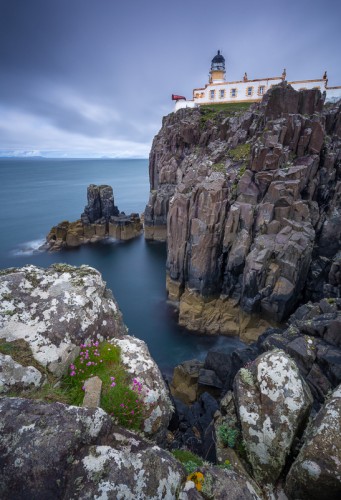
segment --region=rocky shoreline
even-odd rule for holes
[[[56,263],[46,270],[32,266],[0,271],[0,413],[1,417],[0,490],[2,498],[85,498],[105,495],[109,498],[225,499],[227,490],[234,499],[337,499],[340,491],[341,362],[341,299],[328,299],[302,306],[292,315],[285,331],[270,329],[251,345],[228,354],[210,351],[204,363],[188,362],[175,369],[172,385],[174,411],[166,385],[144,342],[128,335],[117,304],[97,271],[87,266],[75,267]],[[148,389],[144,396],[153,409],[141,424],[144,436],[121,427],[102,409],[82,408],[61,403],[32,399],[35,390],[43,389],[48,381],[57,387],[69,366],[79,353],[79,344],[90,338],[104,339],[120,347],[123,364],[130,374],[142,381]],[[189,461],[181,463],[167,450],[188,449],[209,461],[195,466],[195,473],[188,474]]]
[[[143,228],[139,214],[134,213],[127,216],[122,212],[120,213],[114,202],[113,190],[111,186],[105,185],[99,186],[92,184],[87,187],[87,197],[88,203],[80,219],[74,222],[64,221],[61,222],[50,230],[46,238],[46,242],[42,248],[51,251],[58,251],[64,248],[73,248],[78,247],[84,244],[93,243],[110,238],[121,240],[129,240],[138,236],[142,233]]]
[[[236,334],[250,344],[229,354],[211,350],[203,362],[192,359],[176,367],[171,381],[165,381],[143,341],[128,335],[119,307],[98,271],[88,266],[75,267],[57,263],[46,269],[30,266],[0,270],[0,496],[6,500],[32,498],[67,499],[72,498],[216,500],[253,500],[337,500],[341,491],[341,216],[341,103],[325,107],[319,91],[311,90],[298,93],[284,82],[268,92],[262,102],[246,110],[184,109],[163,119],[163,127],[154,141],[150,159],[151,196],[145,212],[145,238],[167,241],[167,287],[170,299],[179,305],[179,323],[190,329],[215,334]],[[104,409],[76,406],[62,401],[60,390],[84,346],[89,340],[108,343],[108,351],[118,349],[120,376],[137,390],[146,410],[136,432],[117,423],[118,408],[107,413]],[[126,239],[141,234],[141,221],[135,214],[124,216],[115,205],[111,186],[88,186],[88,203],[79,221],[61,223],[49,232],[46,248],[53,251],[111,237]],[[99,392],[96,402],[104,406]],[[115,391],[115,376],[109,382]]]

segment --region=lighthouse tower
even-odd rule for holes
[[[225,59],[221,54],[219,49],[217,53],[215,56],[212,60],[211,64],[210,79],[210,83],[223,83],[225,80]]]

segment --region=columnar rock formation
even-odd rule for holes
[[[180,323],[192,329],[217,333],[240,333],[245,324],[261,331],[253,315],[257,314],[279,322],[284,321],[301,299],[319,300],[322,296],[337,297],[341,295],[340,263],[341,233],[340,207],[341,203],[341,103],[324,107],[320,92],[316,90],[297,92],[284,82],[268,92],[261,103],[252,105],[249,109],[219,108],[183,109],[164,118],[162,128],[154,140],[150,158],[150,173],[151,195],[145,214],[145,238],[168,239],[167,284],[170,300],[180,301]]]
[[[65,247],[76,247],[91,242],[96,242],[109,237],[122,240],[129,240],[141,234],[142,230],[142,225],[138,214],[132,214],[128,216],[120,212],[114,203],[113,190],[111,186],[105,185],[96,186],[98,185],[90,184],[87,189],[87,198],[88,202],[81,216],[81,219],[74,222],[64,221],[52,228],[47,236],[47,247],[51,250],[55,251]]]

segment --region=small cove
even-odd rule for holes
[[[87,264],[98,269],[117,300],[122,311],[124,320],[129,329],[129,333],[146,341],[153,357],[163,372],[169,375],[175,365],[187,359],[203,359],[209,349],[217,349],[228,352],[243,344],[238,339],[190,334],[178,326],[174,309],[167,301],[165,285],[166,244],[147,242],[142,237],[126,242],[108,241],[57,253],[37,252],[37,249],[52,226],[63,220],[77,220],[86,204],[86,188],[91,183],[112,185],[116,203],[121,211],[128,213],[143,211],[149,195],[148,160],[33,159],[0,159],[0,192],[2,203],[0,215],[0,267],[18,267],[28,264],[46,267],[55,262],[64,262],[74,265]]]

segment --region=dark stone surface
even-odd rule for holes
[[[114,205],[114,201],[113,190],[111,186],[107,185],[101,185],[99,186],[92,184],[87,187],[87,197],[88,203],[84,210],[84,212],[81,217],[85,223],[86,218],[89,223],[93,223],[103,218],[104,220],[108,222],[111,216],[118,216],[119,212],[118,208]]]

